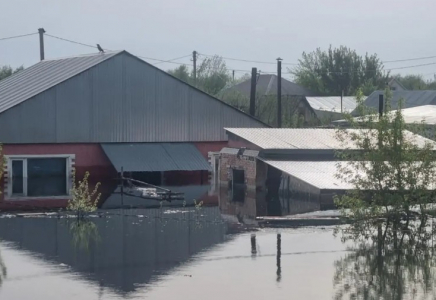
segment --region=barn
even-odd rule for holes
[[[207,179],[212,169],[208,156],[209,152],[218,152],[227,145],[227,137],[223,127],[249,128],[266,127],[265,124],[210,95],[177,79],[126,51],[115,51],[63,58],[44,60],[1,81],[0,86],[0,141],[3,145],[2,153],[5,159],[0,209],[9,205],[43,205],[64,206],[70,195],[73,167],[80,178],[88,170],[94,180],[102,181],[108,178],[114,178],[122,170],[156,184],[186,184],[202,182]]]

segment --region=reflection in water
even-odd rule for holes
[[[434,251],[433,239],[435,232],[435,228],[425,215],[418,220],[388,219],[383,222],[358,222],[345,228],[342,232],[342,240],[352,240],[354,244],[349,254],[335,262],[335,268],[334,283],[336,292],[335,299],[412,299],[416,298],[425,299],[436,299],[435,283],[436,275],[436,259]]]
[[[12,247],[29,251],[37,257],[56,264],[69,266],[73,272],[80,274],[89,281],[93,282],[102,289],[108,286],[124,296],[144,287],[158,279],[160,275],[169,273],[174,268],[189,260],[192,256],[225,240],[226,226],[222,219],[217,207],[204,207],[200,209],[160,209],[112,210],[105,212],[105,216],[100,218],[96,217],[81,223],[69,218],[53,218],[39,217],[17,218],[0,218],[0,234],[1,238],[12,243]]]
[[[280,282],[281,278],[281,234],[277,234],[277,259],[276,257],[277,263],[277,273],[276,271],[277,277],[277,282]]]
[[[219,201],[219,205],[222,213],[228,216],[234,216],[239,223],[244,224],[250,224],[256,217],[265,216],[280,216],[297,214],[321,210],[321,207],[318,199],[312,201],[293,199],[288,195],[280,194],[274,190],[263,191],[261,190],[256,191],[251,189],[242,188],[238,186],[233,190],[221,185],[218,191]]]
[[[100,238],[97,225],[93,221],[84,219],[78,219],[72,221],[69,227],[72,235],[72,244],[74,248],[79,249],[86,251],[89,251],[89,247],[90,243],[96,244]]]
[[[1,253],[0,251],[0,288],[2,284],[5,279],[6,279],[7,275],[7,268],[2,258]]]
[[[256,239],[256,235],[254,234],[252,234],[251,237],[251,252],[252,256],[255,256],[257,253]]]

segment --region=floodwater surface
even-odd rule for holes
[[[218,207],[174,209],[111,210],[78,223],[75,218],[41,217],[0,217],[0,299],[39,299],[43,300],[74,299],[253,299],[421,299],[433,296],[434,269],[427,269],[431,261],[423,261],[423,266],[413,264],[413,274],[426,273],[423,284],[401,272],[403,265],[386,259],[385,266],[375,273],[370,270],[375,268],[372,250],[363,251],[334,237],[332,227],[302,228],[258,228],[254,231],[249,231],[240,224],[224,222]],[[387,288],[394,283],[399,287],[393,290]]]

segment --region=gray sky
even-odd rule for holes
[[[331,45],[335,46],[345,45],[357,50],[359,54],[376,53],[383,60],[391,60],[430,56],[436,56],[436,22],[435,18],[436,4],[435,0],[243,0],[0,0],[2,23],[0,27],[0,38],[34,32],[40,27],[44,27],[47,33],[88,44],[100,43],[104,48],[115,50],[124,49],[136,55],[162,59],[169,59],[190,54],[194,50],[206,54],[217,54],[221,56],[273,62],[279,56],[284,59],[283,63],[296,63],[303,51],[310,52],[319,47],[326,49]],[[15,67],[23,64],[25,68],[39,61],[38,35],[16,39],[0,41],[0,65],[7,64]],[[46,59],[94,52],[94,49],[45,37]],[[249,70],[252,66],[269,73],[275,71],[276,66],[227,60],[229,69]],[[431,79],[436,70],[435,65],[392,71],[403,74],[421,74]],[[435,58],[431,59],[385,64],[385,69],[436,62]],[[166,63],[156,65],[166,70],[178,65]],[[189,57],[177,61],[191,64]]]

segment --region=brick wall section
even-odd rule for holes
[[[220,169],[219,180],[221,185],[227,185],[228,181],[232,179],[232,169],[244,170],[245,184],[247,185],[247,189],[256,189],[256,159],[252,157],[242,156],[238,157],[237,155],[227,154],[222,153],[220,157]]]

